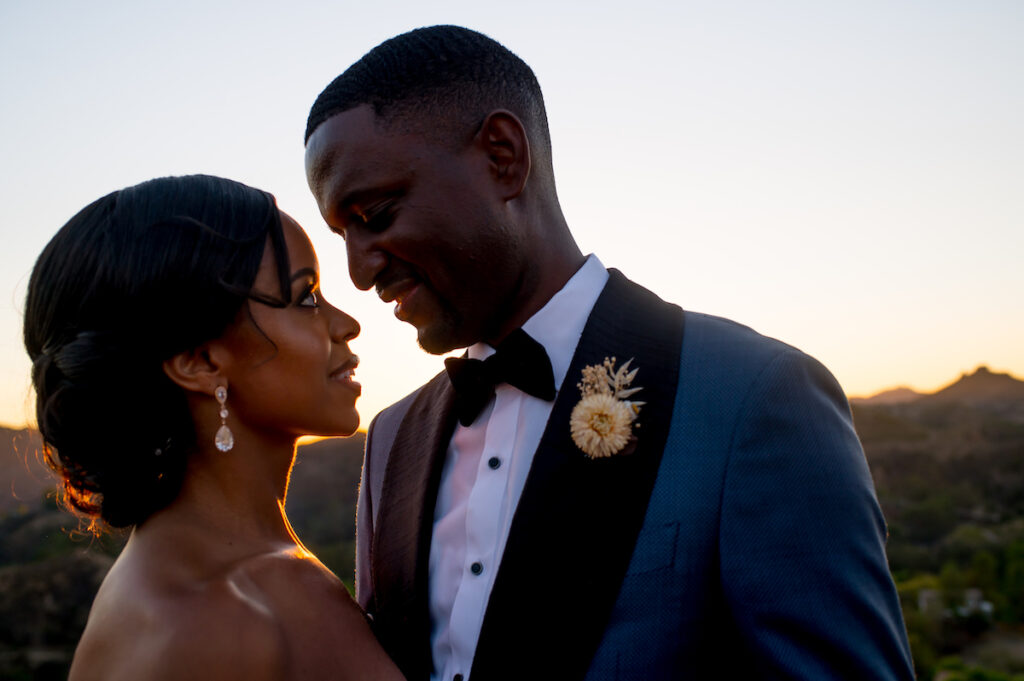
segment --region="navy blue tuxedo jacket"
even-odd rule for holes
[[[539,446],[517,510],[484,620],[469,681],[511,680],[814,679],[884,680],[913,678],[906,633],[884,552],[885,526],[844,394],[826,368],[800,351],[724,319],[681,311],[613,271],[590,316]],[[411,681],[426,679],[431,669],[427,592],[427,560],[441,464],[454,426],[450,383],[444,373],[375,418],[368,433],[357,521],[357,599],[372,616],[378,638]],[[634,384],[644,388],[635,451],[591,461],[572,443],[568,416],[580,396],[574,385],[583,367],[613,356],[639,369]]]

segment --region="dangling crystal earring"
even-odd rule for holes
[[[215,390],[215,396],[220,406],[219,411],[219,415],[221,419],[221,425],[215,435],[215,446],[219,451],[226,452],[232,449],[234,445],[234,439],[233,434],[226,424],[226,419],[229,413],[226,407],[227,393],[227,388],[224,386],[218,386]]]

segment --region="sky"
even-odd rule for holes
[[[21,329],[25,289],[34,261],[51,236],[80,208],[113,190],[158,176],[203,173],[228,177],[273,192],[281,208],[306,228],[320,257],[325,296],[361,321],[363,331],[352,347],[361,356],[362,423],[442,369],[441,360],[417,349],[414,329],[398,322],[374,293],[357,291],[348,279],[343,241],[327,231],[305,183],[302,136],[310,104],[332,79],[380,41],[419,26],[451,22],[482,31],[506,45],[533,67],[546,96],[560,202],[580,248],[685,309],[726,316],[800,348],[828,365],[849,395],[865,395],[899,385],[932,391],[983,365],[1024,378],[1024,3],[1015,0],[861,0],[854,2],[723,0],[540,2],[291,2],[192,0],[169,2],[0,0],[0,424],[19,426],[31,421],[34,407]]]

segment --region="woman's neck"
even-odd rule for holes
[[[269,443],[265,440],[239,433],[232,449],[227,452],[218,451],[211,442],[191,455],[181,489],[175,501],[139,526],[137,534],[148,533],[150,529],[173,532],[187,540],[194,538],[210,545],[205,550],[217,549],[211,555],[216,561],[218,553],[226,556],[264,550],[276,550],[297,545],[301,547],[285,515],[284,506],[289,473],[295,456],[295,440]]]

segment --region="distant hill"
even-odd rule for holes
[[[1024,381],[982,366],[933,393],[922,394],[905,387],[849,401],[888,527],[887,555],[898,585],[921,679],[928,678],[939,655],[968,654],[970,644],[984,641],[951,619],[934,620],[918,606],[923,584],[939,584],[948,603],[961,602],[964,587],[977,587],[996,609],[989,634],[1010,632],[1013,645],[1024,650],[1024,465]],[[119,549],[123,537],[96,540],[74,536],[76,521],[46,496],[55,483],[42,462],[38,432],[0,429],[0,679],[66,678],[66,667],[96,586]],[[352,584],[355,506],[364,434],[344,439],[331,439],[300,447],[287,498],[288,515],[300,539],[344,580]],[[1024,671],[1024,654],[1010,661]]]
[[[884,391],[869,397],[850,397],[851,404],[877,405],[884,405],[901,404],[913,401],[925,395],[907,387],[900,387]]]
[[[942,543],[961,525],[986,528],[1007,527],[1024,529],[1024,382],[1005,373],[996,373],[983,366],[935,392],[900,402],[887,402],[883,399],[851,400],[855,426],[862,443],[890,529],[889,555],[894,568],[936,571],[948,557]]]
[[[922,397],[922,401],[934,404],[957,402],[974,407],[988,407],[1009,403],[1019,403],[1024,401],[1024,381],[1019,380],[1006,373],[996,373],[981,365],[973,374],[963,374],[958,380],[933,394]]]
[[[350,582],[354,577],[355,510],[365,435],[359,432],[350,438],[333,438],[300,447],[291,476],[286,504],[288,516],[300,540],[343,580]]]
[[[37,431],[0,429],[0,681],[66,679],[71,658],[96,590],[127,537],[124,532],[93,538],[77,532],[77,519],[54,504],[55,481],[40,457],[40,440]],[[365,435],[357,434],[351,438],[322,440],[299,448],[287,499],[288,516],[300,539],[351,587],[354,564],[355,505]]]
[[[358,485],[365,434],[358,433],[348,438],[331,438],[300,446],[290,481],[288,504],[290,512],[302,515],[308,512],[312,515],[325,510],[318,507],[316,500],[344,496],[353,496]],[[56,488],[57,479],[42,459],[42,442],[38,432],[32,429],[16,430],[0,427],[0,516],[21,513],[39,506],[47,495]]]
[[[993,372],[987,366],[980,366],[972,373],[964,373],[953,383],[933,393],[920,393],[909,388],[903,387],[887,390],[869,397],[850,397],[850,403],[854,405],[874,406],[912,405],[919,408],[959,405],[997,414],[1015,420],[1024,420],[1024,382],[1006,373]]]
[[[41,440],[37,431],[28,429],[14,430],[0,427],[0,516],[7,515],[20,509],[36,507],[42,500],[46,492],[55,488],[55,479],[42,461]]]

